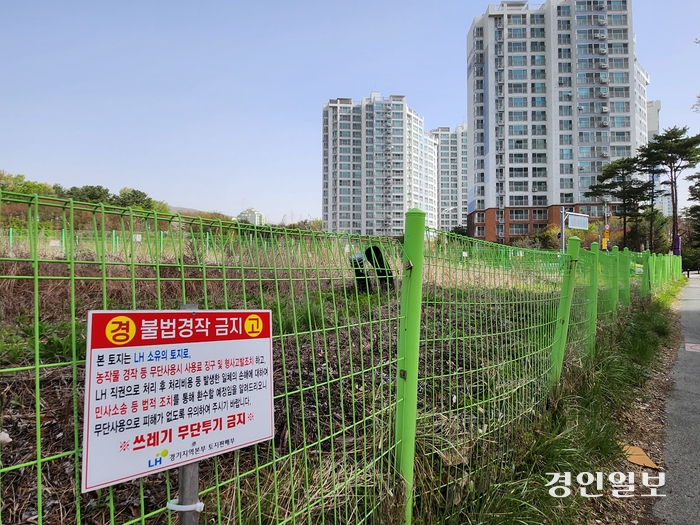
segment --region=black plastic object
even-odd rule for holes
[[[369,277],[366,273],[364,256],[360,253],[350,256],[350,263],[355,275],[355,280],[357,291],[360,293],[366,293],[370,292],[370,286]]]
[[[393,290],[395,285],[394,284],[393,273],[384,256],[381,250],[378,246],[370,246],[365,251],[365,256],[370,265],[374,268],[376,277],[380,287],[384,287]]]

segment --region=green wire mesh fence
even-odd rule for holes
[[[402,488],[393,467],[397,341],[402,247],[396,241],[267,228],[49,200],[5,194],[2,202],[33,225],[50,221],[64,227],[63,244],[31,227],[0,252],[3,350],[1,356],[2,428],[14,441],[3,448],[0,478],[2,523],[170,523],[175,518],[164,508],[177,489],[177,473],[163,473],[81,495],[79,481],[82,407],[87,310],[95,309],[165,309],[193,303],[204,309],[271,309],[273,316],[275,440],[202,462],[200,496],[205,505],[202,523],[383,523],[402,506]],[[379,276],[371,258],[364,255],[368,249],[382,251],[386,265]]]
[[[427,230],[423,283],[416,446],[417,494],[415,511],[420,522],[428,518],[450,519],[468,499],[484,491],[490,481],[511,468],[513,445],[544,401],[549,390],[549,377],[563,273],[562,268],[564,257],[557,253],[514,248]]]
[[[96,491],[80,494],[81,447],[87,312],[91,310],[176,309],[187,303],[203,309],[270,309],[273,316],[275,439],[201,462],[199,494],[205,506],[199,522],[223,524],[346,523],[397,523],[458,516],[467,499],[477,499],[491,480],[507,473],[520,434],[525,433],[558,376],[566,344],[569,352],[593,348],[597,320],[612,319],[620,298],[637,281],[643,293],[652,293],[680,276],[679,257],[630,255],[626,263],[620,255],[576,250],[566,254],[507,247],[422,228],[422,212],[408,212],[406,241],[265,227],[8,193],[0,194],[0,429],[13,441],[0,444],[0,523],[77,524],[169,524],[179,520],[164,504],[177,496],[178,472],[168,471]],[[633,282],[617,279],[627,265]]]

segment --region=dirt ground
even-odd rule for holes
[[[679,316],[676,311],[676,317],[673,323],[672,335],[668,345],[663,350],[657,367],[629,410],[621,415],[622,441],[626,444],[640,447],[659,468],[661,472],[665,471],[663,452],[665,437],[666,416],[665,409],[667,396],[673,385],[671,370],[677,358],[678,350],[683,341]],[[666,525],[665,522],[654,516],[653,507],[658,498],[640,498],[638,494],[631,498],[613,498],[608,496],[598,503],[597,518],[588,521],[587,525],[607,524],[616,525]],[[635,472],[636,493],[640,491],[642,471],[656,477],[656,470],[640,466],[623,460],[614,469],[619,472]],[[664,494],[664,490],[660,488],[659,493]]]

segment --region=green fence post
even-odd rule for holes
[[[650,267],[650,250],[645,250],[642,255],[642,265],[643,267],[642,274],[641,291],[642,297],[648,297],[650,293],[651,284],[650,280],[651,276]]]
[[[415,208],[406,212],[406,224],[404,242],[404,269],[401,292],[401,315],[399,328],[397,366],[399,376],[397,380],[396,435],[396,463],[405,483],[405,506],[404,523],[410,525],[412,520],[414,465],[417,416],[417,392],[421,315],[425,225],[425,212]]]
[[[619,251],[619,247],[614,246],[611,252],[613,261],[612,262],[612,269],[611,273],[612,277],[611,281],[612,285],[612,313],[613,323],[617,318],[617,310],[619,299],[619,260],[620,256]]]
[[[9,228],[9,249],[12,250],[13,242],[13,228]]]
[[[590,252],[592,256],[592,263],[590,268],[588,298],[588,307],[587,312],[589,340],[588,343],[588,354],[591,355],[595,352],[597,326],[598,304],[598,277],[599,271],[598,267],[599,263],[599,247],[597,242],[592,242],[590,248]]]
[[[580,239],[574,236],[569,239],[567,249],[565,256],[568,260],[565,261],[564,273],[562,283],[562,291],[559,304],[557,318],[557,322],[552,350],[552,355],[551,359],[552,367],[550,375],[550,385],[553,387],[558,384],[560,380],[568,332],[575,279],[577,262],[579,257]]]
[[[630,252],[626,246],[619,258],[619,263],[618,267],[619,271],[619,277],[621,285],[621,297],[620,299],[623,306],[628,307],[630,304]]]

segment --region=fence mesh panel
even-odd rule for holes
[[[564,258],[557,253],[514,248],[428,230],[424,267],[424,284],[419,375],[418,424],[416,440],[416,515],[451,517],[468,497],[474,499],[504,473],[510,473],[512,446],[547,396],[550,358],[561,291]]]
[[[273,319],[275,440],[200,463],[200,487],[205,508],[201,523],[387,523],[401,515],[402,489],[393,467],[397,332],[399,323],[401,246],[393,241],[270,228],[42,199],[5,194],[2,212],[32,226],[10,241],[7,229],[0,236],[0,287],[3,347],[0,357],[1,426],[14,441],[3,448],[0,477],[1,523],[169,523],[176,519],[163,506],[177,493],[177,472],[163,473],[81,495],[79,477],[87,311],[93,309],[166,309],[194,303],[203,309],[272,309]]]

